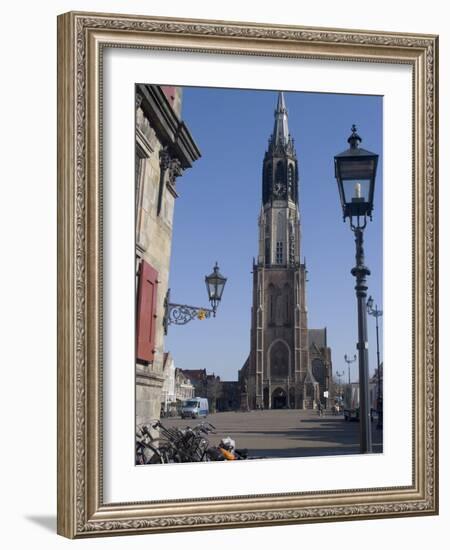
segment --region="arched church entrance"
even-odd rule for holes
[[[287,396],[286,391],[281,388],[276,388],[272,394],[272,408],[275,409],[281,409],[287,407]]]

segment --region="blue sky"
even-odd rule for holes
[[[204,368],[226,380],[235,380],[249,352],[250,342],[250,312],[252,296],[252,261],[258,252],[258,216],[261,205],[262,162],[273,124],[278,91],[265,91],[204,88],[184,88],[182,116],[203,155],[177,182],[178,197],[175,208],[170,284],[172,302],[209,307],[204,279],[218,260],[222,272],[228,279],[216,319],[195,320],[184,326],[170,325],[165,347],[173,354],[177,367],[189,369]],[[285,96],[289,117],[289,130],[295,140],[300,176],[301,257],[306,259],[309,276],[307,287],[308,328],[328,327],[328,344],[332,349],[333,372],[347,372],[344,354],[352,356],[356,353],[357,328],[355,282],[350,272],[355,262],[354,237],[347,223],[343,223],[333,165],[333,157],[347,148],[351,125],[356,124],[363,141],[360,146],[380,155],[376,184],[373,222],[369,222],[365,232],[366,265],[371,269],[368,292],[382,308],[382,97],[372,96],[287,92]],[[369,316],[369,369],[372,373],[376,366],[375,319]],[[355,362],[352,366],[352,381],[358,377]]]

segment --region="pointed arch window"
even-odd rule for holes
[[[286,378],[289,374],[289,348],[285,341],[277,341],[273,346],[270,351],[270,374],[271,378]]]
[[[279,211],[277,219],[277,230],[276,253],[276,264],[284,264],[284,243],[286,239],[286,221],[285,214],[283,211]]]
[[[278,182],[285,182],[285,167],[283,161],[278,161],[276,169],[275,181]]]
[[[276,246],[276,263],[279,264],[283,264],[283,242],[279,241],[277,241]]]

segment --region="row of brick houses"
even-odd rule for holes
[[[238,381],[222,381],[220,377],[213,374],[208,374],[206,369],[183,369],[183,374],[190,379],[195,389],[195,396],[200,397],[207,397],[209,404],[210,412],[219,412],[231,410],[237,410],[240,408],[242,387]]]

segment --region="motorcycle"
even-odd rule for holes
[[[230,436],[227,437],[222,439],[217,448],[220,453],[221,453],[225,460],[244,460],[248,458],[248,449],[237,449],[235,442]]]

